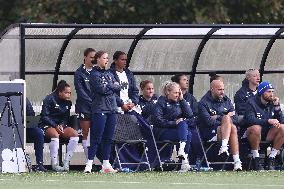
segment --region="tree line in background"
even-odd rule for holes
[[[0,0],[0,31],[2,31],[11,24],[23,22],[42,23],[82,23],[86,24],[90,23],[125,24],[153,24],[157,23],[168,24],[181,24],[204,23],[210,24],[214,23],[249,24],[265,24],[269,23],[278,24],[282,23],[284,16],[284,0],[9,0]]]

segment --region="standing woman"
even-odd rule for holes
[[[116,104],[117,97],[115,93],[120,91],[120,87],[119,83],[115,81],[113,74],[105,69],[108,62],[108,54],[104,51],[98,51],[95,56],[95,60],[94,61],[95,65],[90,75],[90,84],[92,95],[92,124],[90,130],[90,145],[88,149],[88,160],[84,172],[87,173],[91,173],[92,166],[93,160],[100,144],[102,148],[103,163],[101,172],[106,173],[112,173],[117,172],[112,167],[108,160],[110,156],[112,139],[114,134],[115,127],[117,123],[117,102]]]
[[[69,122],[70,115],[70,111],[72,104],[70,99],[71,95],[71,89],[69,84],[65,80],[60,80],[55,91],[48,95],[46,97],[43,101],[41,116],[39,123],[39,127],[41,127],[45,132],[46,137],[50,138],[51,140],[49,148],[50,148],[51,164],[53,170],[58,172],[65,171],[69,171],[69,164],[75,150],[77,146],[79,139],[77,132],[72,128],[68,126]],[[70,138],[67,146],[67,151],[65,157],[64,163],[62,167],[58,165],[59,136],[62,136],[64,138]]]
[[[113,56],[113,62],[111,65],[110,70],[114,76],[116,80],[120,85],[122,89],[116,94],[121,98],[117,100],[118,106],[119,107],[121,107],[120,113],[131,111],[131,110],[134,106],[138,104],[139,100],[139,90],[136,85],[136,81],[134,76],[132,72],[126,67],[127,55],[125,52],[120,51],[116,51]]]
[[[90,73],[93,67],[92,60],[93,62],[96,51],[92,48],[87,48],[84,52],[84,62],[76,71],[74,75],[74,83],[77,96],[75,108],[75,112],[79,115],[80,125],[81,130],[82,128],[82,133],[83,137],[82,140],[82,144],[86,158],[87,160],[88,156],[87,139],[87,138],[89,130],[91,123],[91,103],[92,105],[91,92],[90,85],[89,83]]]
[[[190,166],[188,160],[188,156],[191,139],[191,134],[190,130],[188,126],[188,120],[192,118],[193,116],[192,110],[184,98],[180,88],[179,84],[172,82],[167,82],[162,89],[162,96],[160,96],[157,103],[155,107],[153,119],[154,127],[154,132],[157,140],[165,140],[178,141],[179,143],[178,157],[182,160],[181,171],[190,171]]]

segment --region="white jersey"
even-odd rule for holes
[[[129,84],[127,76],[125,71],[121,72],[116,71],[116,73],[118,76],[120,83],[121,89],[120,94],[120,98],[122,99],[124,103],[129,102],[129,98],[128,94]]]

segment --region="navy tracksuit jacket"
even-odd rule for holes
[[[91,114],[91,107],[92,101],[91,97],[90,80],[90,72],[86,70],[86,69],[83,63],[75,72],[74,77],[74,83],[77,96],[75,107],[75,112],[78,113],[84,113]]]
[[[136,85],[136,81],[134,76],[132,72],[128,69],[128,68],[124,69],[124,70],[128,79],[128,84],[129,86],[128,91],[128,95],[131,100],[135,105],[139,103],[139,90]],[[117,82],[119,82],[121,85],[119,78],[117,74],[116,75],[115,65],[113,62],[109,70],[114,76]],[[120,107],[124,104],[122,100],[120,98],[117,102],[118,107]],[[120,92],[116,92],[117,95],[120,96]]]
[[[145,99],[141,94],[139,98],[139,102],[138,104],[140,105],[142,112],[142,116],[146,119],[150,117],[152,114],[153,116],[155,104],[157,103],[158,97],[155,95],[153,95],[151,99],[149,101]]]
[[[236,112],[239,115],[245,115],[246,107],[246,106],[248,99],[255,96],[254,91],[252,91],[249,87],[249,83],[247,79],[244,79],[242,82],[242,86],[236,93],[234,97],[234,100]]]
[[[214,99],[213,98],[210,91],[208,91],[201,99],[199,102],[199,117],[201,134],[205,140],[210,140],[211,138],[217,134],[217,129],[221,124],[222,117],[228,113],[228,112],[232,112],[235,111],[235,110],[231,101],[227,96],[224,96],[222,100],[218,100]],[[234,115],[232,118],[233,123],[237,125],[237,115]],[[217,119],[211,118],[211,116],[215,116],[213,115],[217,115]]]
[[[41,117],[39,123],[39,127],[43,128],[46,126],[57,127],[55,126],[60,125],[67,126],[69,123],[70,113],[71,105],[72,107],[72,102],[68,100],[63,100],[59,98],[57,94],[53,93],[52,93],[48,95],[47,95],[43,102],[41,114]]]
[[[253,98],[250,98],[247,103],[246,108],[246,112],[244,118],[246,121],[248,127],[254,125],[258,125],[262,126],[263,129],[268,129],[272,127],[268,122],[268,119],[278,119],[278,121],[282,124],[284,123],[284,119],[283,114],[279,106],[276,108],[270,101],[269,103],[265,105],[261,103],[260,95],[259,97],[258,95]]]

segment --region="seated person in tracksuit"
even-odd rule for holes
[[[219,155],[225,156],[229,156],[228,148],[228,144],[230,144],[231,153],[233,154],[234,166],[234,170],[242,170],[242,165],[239,156],[239,147],[237,129],[236,125],[237,121],[237,116],[235,115],[235,111],[230,99],[224,94],[224,84],[222,79],[218,79],[212,80],[210,84],[210,89],[201,99],[199,103],[199,112],[200,130],[204,140],[208,141],[217,139],[217,140],[222,142],[222,144],[219,151]]]
[[[158,102],[156,103],[154,113],[152,119],[154,126],[154,133],[157,140],[165,140],[178,141],[179,143],[178,157],[182,160],[181,171],[189,171],[191,167],[190,166],[188,160],[188,156],[191,139],[191,134],[188,123],[188,120],[192,118],[193,114],[191,108],[183,97],[179,84],[172,82],[167,82],[163,87],[161,95],[158,99]]]
[[[191,153],[190,155],[192,159],[202,156],[202,151],[200,151],[201,147],[200,145],[201,145],[199,141],[197,132],[196,127],[198,119],[198,104],[196,99],[192,94],[188,92],[189,84],[189,79],[187,75],[185,74],[180,73],[175,75],[171,78],[172,81],[177,83],[180,85],[184,98],[191,108],[194,116],[190,119],[188,124],[190,127],[191,132],[192,134],[191,147],[190,149]]]
[[[88,134],[91,123],[91,105],[92,103],[90,86],[89,81],[90,73],[93,67],[92,60],[93,62],[96,51],[92,48],[87,48],[84,52],[84,63],[75,71],[74,78],[74,83],[77,96],[75,107],[75,112],[79,115],[80,125],[81,130],[82,128],[82,133],[83,137],[82,140],[82,144],[86,158],[86,160],[88,156],[87,139]]]
[[[91,173],[92,169],[93,160],[97,152],[99,145],[102,145],[102,156],[103,162],[101,172],[106,173],[113,173],[117,172],[112,166],[109,161],[111,151],[112,141],[115,129],[117,122],[117,99],[119,98],[116,94],[120,89],[120,85],[115,79],[112,73],[108,70],[106,68],[108,61],[108,53],[104,51],[98,51],[95,56],[94,61],[95,61],[95,65],[90,75],[90,84],[92,96],[92,124],[90,128],[90,145],[88,149],[88,160],[85,167],[84,172],[87,173]]]
[[[36,127],[30,128],[26,130],[27,132],[26,134],[30,136],[34,141],[34,147],[36,159],[36,162],[37,164],[34,170],[36,171],[45,172],[47,171],[43,165],[43,157],[44,139],[44,133],[42,129],[40,129],[36,124]],[[33,108],[29,100],[26,97],[26,115],[29,116],[35,116],[35,113]]]
[[[142,93],[139,98],[139,104],[142,111],[141,115],[146,119],[148,119],[153,113],[154,107],[156,103],[158,98],[154,93],[154,87],[153,82],[148,80],[145,80],[140,83],[140,88]]]
[[[121,113],[131,111],[134,106],[138,104],[139,100],[139,89],[137,88],[135,79],[133,73],[127,68],[126,67],[127,56],[125,52],[120,51],[116,51],[113,56],[113,61],[114,61],[111,65],[110,70],[114,76],[116,80],[120,85],[121,89],[117,94],[120,98],[117,103],[118,106]]]
[[[274,169],[275,157],[282,146],[284,141],[284,118],[280,106],[279,98],[274,96],[274,89],[272,85],[268,82],[261,82],[258,87],[257,92],[257,96],[249,99],[246,106],[245,121],[248,126],[245,132],[245,136],[246,135],[250,144],[252,154],[253,154],[254,169],[258,170],[262,170],[263,168],[259,163],[259,154],[258,152],[260,140],[262,139],[273,143],[273,147],[269,155],[267,169],[272,170]]]
[[[247,100],[252,97],[254,97],[257,93],[257,86],[259,85],[260,79],[260,74],[258,70],[254,69],[250,69],[246,71],[245,76],[246,76],[244,80],[242,82],[242,86],[236,93],[234,97],[235,108],[239,119],[238,121],[241,128],[241,134],[243,129],[243,128],[241,127],[245,125],[243,117],[244,117],[246,109]]]
[[[70,97],[71,97],[71,88],[69,84],[68,85],[66,81],[60,80],[55,91],[45,97],[42,107],[41,116],[39,123],[39,127],[43,129],[46,137],[51,139],[49,146],[50,150],[51,164],[53,170],[58,172],[65,171],[69,171],[69,164],[75,150],[77,146],[79,139],[77,132],[72,128],[68,126],[69,122],[70,115],[70,111],[72,104]],[[58,161],[59,140],[59,136],[61,136],[64,138],[69,138],[69,142],[67,146],[67,150],[64,162],[63,167],[59,166]]]

